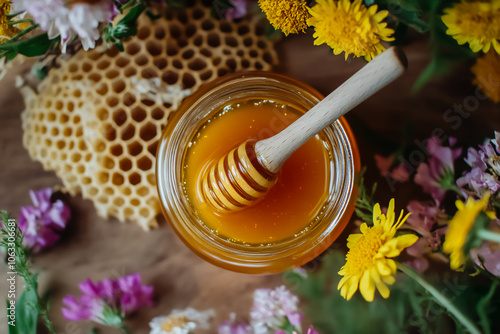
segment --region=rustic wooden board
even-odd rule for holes
[[[92,204],[79,196],[68,199],[74,216],[60,242],[50,249],[34,257],[35,267],[41,270],[41,291],[51,290],[53,298],[50,315],[60,333],[86,333],[91,324],[67,322],[61,315],[62,299],[66,294],[79,294],[77,283],[89,278],[96,280],[140,271],[145,284],[154,285],[157,307],[141,310],[127,321],[134,333],[149,333],[148,322],[152,317],[168,313],[174,308],[194,307],[200,309],[213,308],[217,310],[217,323],[228,318],[229,313],[234,312],[247,317],[251,305],[252,291],[259,287],[274,287],[284,283],[281,275],[259,276],[238,274],[223,270],[204,262],[187,249],[163,220],[160,228],[147,234],[133,224],[121,224],[115,219],[98,218]],[[405,48],[410,65],[406,75],[361,105],[346,118],[351,121],[360,146],[362,163],[369,166],[368,179],[373,181],[377,175],[372,154],[385,152],[369,137],[368,129],[396,142],[402,137],[404,123],[413,123],[414,138],[422,140],[430,136],[435,128],[441,128],[447,135],[458,137],[461,145],[474,145],[481,143],[484,137],[492,136],[494,129],[500,130],[500,107],[488,101],[482,101],[476,110],[455,129],[443,120],[443,114],[456,103],[463,103],[466,98],[474,95],[474,88],[470,83],[472,77],[466,64],[459,68],[451,75],[433,82],[417,94],[410,94],[411,86],[430,59],[425,39],[412,37]],[[0,208],[8,210],[16,217],[19,213],[19,206],[30,204],[28,190],[58,185],[59,181],[53,172],[45,172],[39,163],[31,161],[21,142],[22,135],[20,114],[23,109],[22,98],[14,87],[15,77],[11,75],[0,83],[0,152],[2,159],[0,171]],[[281,61],[277,71],[306,82],[326,95],[363,65],[363,60],[345,62],[342,56],[334,56],[326,46],[314,47],[310,35],[290,36],[278,45]],[[398,186],[393,193],[382,178],[379,197],[385,199],[396,196],[400,209],[414,193],[414,187]],[[5,331],[4,304],[1,302],[0,333]],[[3,297],[7,287],[5,279],[0,279],[0,290]],[[334,244],[338,247],[345,244],[345,234]],[[5,267],[1,265],[0,270],[5,273]],[[102,333],[114,333],[107,329]]]

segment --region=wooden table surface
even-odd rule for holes
[[[106,220],[97,216],[91,202],[77,196],[69,199],[73,217],[61,239],[54,247],[34,257],[35,267],[41,271],[41,292],[52,290],[52,308],[50,314],[59,333],[84,334],[90,326],[89,322],[71,323],[64,319],[61,313],[62,299],[67,294],[79,294],[77,284],[88,278],[95,280],[138,272],[142,275],[143,283],[154,286],[158,306],[140,310],[127,321],[134,333],[149,333],[148,321],[155,316],[167,314],[174,308],[194,307],[200,310],[214,307],[217,312],[216,323],[226,319],[233,311],[244,317],[248,316],[254,288],[274,287],[284,283],[280,275],[257,276],[233,273],[204,262],[191,252],[175,235],[163,218],[160,228],[146,233],[133,224],[121,224],[115,219]],[[409,59],[409,69],[405,76],[362,104],[346,118],[351,121],[360,147],[362,163],[369,166],[368,180],[374,181],[378,177],[373,158],[373,153],[384,153],[370,134],[373,130],[382,138],[397,142],[402,138],[404,125],[411,122],[414,132],[412,138],[422,140],[430,136],[435,129],[442,129],[446,135],[458,137],[460,145],[478,145],[486,137],[493,135],[493,129],[500,130],[500,106],[483,100],[455,130],[452,126],[456,123],[446,123],[442,115],[455,104],[463,104],[467,97],[474,95],[475,88],[470,84],[472,77],[466,63],[452,74],[434,81],[417,94],[410,93],[413,83],[429,61],[429,52],[426,39],[413,36],[404,48]],[[53,172],[44,172],[40,163],[32,161],[23,147],[20,114],[24,107],[21,96],[14,86],[14,74],[0,82],[0,151],[1,155],[0,182],[0,208],[8,210],[16,218],[21,206],[31,204],[28,191],[61,184]],[[342,56],[334,56],[326,46],[314,47],[310,31],[308,35],[294,36],[285,39],[278,44],[280,63],[276,70],[311,85],[324,94],[329,93],[364,64],[361,60],[345,62]],[[392,193],[383,179],[379,179],[380,184],[379,199],[397,198],[396,203],[402,208],[413,193],[413,187],[398,186]],[[6,298],[7,283],[2,273],[0,281],[1,298]],[[6,330],[4,311],[0,309],[1,313],[0,334]],[[345,244],[346,232],[334,245],[338,247]],[[115,333],[107,328],[101,333]]]

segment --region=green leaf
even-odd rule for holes
[[[297,332],[297,330],[294,325],[291,324],[288,318],[285,318],[285,321],[283,325],[279,327],[281,328],[280,329],[285,331],[287,333],[292,333]]]
[[[114,27],[110,24],[103,29],[104,39],[109,42],[117,43],[116,39],[120,40],[137,34],[137,19],[147,7],[141,3],[129,9],[129,11]]]
[[[496,289],[498,285],[498,281],[494,281],[489,290],[487,294],[480,299],[477,304],[476,308],[480,321],[481,326],[485,334],[491,334],[491,328],[490,321],[488,315],[492,313],[491,308],[488,313],[488,307],[495,293]]]
[[[483,243],[483,240],[476,235],[479,230],[487,229],[491,221],[491,218],[487,216],[485,212],[481,212],[476,218],[473,225],[469,231],[467,235],[463,249],[464,254],[469,254],[471,249],[478,247]]]
[[[119,21],[122,23],[127,24],[131,23],[135,23],[137,19],[147,7],[144,4],[140,3],[135,6],[131,8],[129,12]]]
[[[16,304],[16,324],[19,328],[19,334],[34,334],[36,333],[38,318],[38,310],[36,305],[38,304],[38,298],[36,293],[37,292],[30,288],[26,288],[21,295],[19,299]]]
[[[400,20],[400,21],[420,33],[424,33],[428,31],[429,29],[429,23],[424,21],[420,18],[420,13],[418,12],[403,10],[402,10],[396,15]]]
[[[415,0],[388,0],[386,1],[389,6],[393,8],[398,7],[404,10],[404,11],[417,12],[422,12],[421,7],[419,2]]]
[[[32,38],[28,39],[22,39],[18,41],[12,42],[6,42],[0,45],[0,50],[4,50],[9,52],[9,54],[21,54],[28,57],[34,57],[38,56],[43,55],[48,51],[52,44],[51,40],[49,40],[48,36],[45,32],[44,34],[38,35]]]
[[[123,319],[119,313],[119,312],[111,308],[111,307],[106,306],[103,308],[102,315],[102,323],[106,325],[118,328],[121,328],[123,325]]]

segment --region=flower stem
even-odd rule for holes
[[[495,242],[500,243],[500,234],[484,229],[481,229],[476,232],[478,237],[484,240],[492,241]]]
[[[39,314],[41,318],[42,318],[47,329],[51,334],[56,334],[56,332],[51,321],[48,316],[47,309],[42,306],[39,301]]]
[[[412,269],[405,265],[398,263],[397,264],[398,269],[414,280],[417,283],[424,288],[427,292],[431,294],[440,305],[451,313],[456,319],[459,322],[472,334],[481,334],[480,330],[476,326],[469,318],[465,315],[447,298],[441,293],[433,286],[426,281],[417,273]]]
[[[33,20],[31,19],[22,19],[14,21],[10,21],[6,24],[10,25],[14,25],[17,24],[24,23],[28,22],[33,23]]]
[[[38,27],[39,25],[40,24],[35,24],[33,25],[32,25],[28,28],[22,31],[18,34],[11,38],[13,39],[10,40],[15,40],[27,34]]]
[[[15,12],[7,15],[7,18],[10,19],[15,17],[23,13],[23,11],[17,11],[19,12]]]

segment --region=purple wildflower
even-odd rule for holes
[[[467,187],[474,191],[474,195],[478,197],[483,197],[484,193],[488,191],[492,193],[496,193],[500,188],[500,182],[496,176],[490,174],[478,167],[476,167],[457,180],[457,186],[463,189]],[[468,191],[463,191],[465,197],[469,197],[471,195]]]
[[[428,163],[422,163],[418,166],[416,175],[415,176],[415,182],[423,187],[424,191],[430,194],[438,204],[443,200],[446,190],[455,187],[454,182],[454,161],[461,155],[462,149],[460,148],[452,149],[456,141],[454,138],[449,138],[450,147],[443,146],[439,138],[435,137],[428,138],[426,148],[430,156],[429,155]]]
[[[471,249],[471,257],[477,265],[483,267],[484,264],[485,269],[497,276],[500,276],[500,249],[498,243],[489,242],[485,242],[477,249]],[[483,261],[483,264],[479,260],[479,257],[481,257]]]
[[[269,330],[278,330],[287,320],[296,328],[300,329],[303,317],[303,313],[298,308],[298,304],[299,300],[297,296],[293,295],[285,286],[281,286],[274,289],[257,289],[254,293],[254,303],[250,313],[251,323],[255,334],[264,334],[269,332]]]
[[[39,191],[34,191],[30,190],[30,196],[34,206],[29,206],[21,207],[21,213],[19,219],[19,229],[24,233],[23,245],[35,252],[37,252],[46,247],[53,245],[60,237],[58,232],[64,229],[71,215],[70,210],[61,200],[56,200],[53,204],[50,200],[52,193],[50,187]]]
[[[457,180],[456,184],[462,191],[465,197],[482,197],[487,190],[493,194],[500,190],[500,133],[495,131],[495,139],[487,140],[484,145],[479,145],[479,150],[470,147],[465,161],[471,168],[471,170]]]
[[[308,330],[306,334],[318,334],[320,333],[316,331],[312,325],[308,328]]]
[[[139,273],[138,273],[115,279],[105,279],[99,283],[94,283],[89,279],[79,284],[79,287],[83,295],[78,299],[71,295],[66,296],[62,302],[68,307],[61,310],[64,316],[67,320],[76,321],[89,319],[102,324],[119,327],[124,317],[128,314],[135,311],[144,306],[153,306],[153,286],[146,286],[141,284],[141,278]]]
[[[440,257],[439,253],[435,253],[441,244],[442,237],[444,236],[448,227],[445,212],[436,206],[416,201],[412,201],[407,205],[407,210],[411,213],[406,222],[406,227],[416,232],[421,236],[415,244],[407,248],[407,253],[414,258],[409,264],[416,269],[421,272],[425,271],[429,264],[425,256],[429,256],[440,259],[445,259]]]
[[[496,140],[492,140],[488,142],[483,146],[478,146],[482,149],[479,152],[481,161],[496,175],[500,176],[500,151],[499,144],[500,136],[498,132],[495,132]],[[492,143],[496,145],[496,151],[492,144]]]
[[[226,11],[225,16],[226,20],[231,20],[238,19],[242,18],[247,15],[248,9],[248,0],[231,0],[231,4],[233,5],[233,8],[230,8]]]

